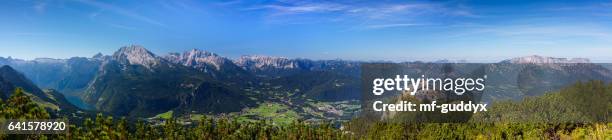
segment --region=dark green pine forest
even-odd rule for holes
[[[572,85],[556,92],[550,92],[542,96],[529,97],[521,101],[495,101],[488,112],[473,116],[469,123],[407,123],[371,121],[359,117],[343,124],[339,127],[330,123],[309,123],[299,120],[292,123],[280,125],[268,120],[261,120],[254,122],[239,122],[236,118],[226,117],[203,117],[195,123],[188,124],[172,118],[166,120],[161,124],[153,124],[137,120],[133,120],[101,114],[78,121],[71,121],[69,134],[32,134],[26,135],[0,134],[0,139],[119,139],[220,139],[333,139],[612,139],[612,123],[609,123],[612,104],[612,84],[606,84],[600,81],[590,81]],[[26,94],[21,88],[16,88],[9,98],[0,101],[0,118],[23,119],[47,119],[53,115],[31,99],[31,95]],[[563,120],[550,120],[555,118],[572,118],[572,120],[584,120],[579,122],[563,122]],[[586,102],[600,102],[595,105]],[[604,110],[602,111],[587,111],[590,110]],[[544,116],[557,116],[548,118]],[[485,120],[496,120],[490,122]],[[536,120],[531,122],[527,120]]]

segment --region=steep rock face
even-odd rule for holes
[[[218,55],[214,53],[209,52],[196,49],[192,49],[181,54],[179,53],[171,53],[168,55],[164,56],[165,59],[172,63],[181,65],[193,68],[205,73],[218,80],[221,80],[230,83],[242,83],[246,81],[250,81],[253,79],[251,75],[241,68],[236,65],[229,59]]]
[[[215,70],[219,70],[224,66],[234,64],[228,59],[217,55],[217,54],[209,52],[196,49],[192,49],[192,50],[184,52],[183,54],[176,53],[172,53],[164,58],[168,60],[175,63],[182,64],[182,65],[196,68],[200,68],[208,66],[212,66]]]
[[[112,59],[119,62],[119,63],[126,64],[135,65],[139,65],[143,66],[147,68],[151,68],[155,66],[157,66],[161,63],[161,59],[150,52],[143,47],[142,46],[132,45],[133,46],[123,47],[121,48],[113,54]]]
[[[196,49],[192,49],[192,50],[184,52],[183,54],[177,53],[171,53],[163,58],[173,63],[179,64],[190,67],[198,69],[219,71],[230,70],[234,70],[238,67],[229,59],[218,55],[214,53],[209,52]]]
[[[239,66],[243,67],[243,68],[248,70],[263,69],[297,69],[301,68],[298,61],[289,59],[287,58],[280,57],[260,56],[254,55],[256,56],[243,56],[234,62]]]
[[[334,71],[347,74],[348,75],[357,76],[359,72],[359,62],[355,62],[339,60],[321,60],[317,61],[306,59],[290,59],[281,57],[259,56],[242,56],[242,57],[234,61],[237,65],[244,69],[257,75],[264,76],[270,76],[275,77],[282,76],[286,76],[302,72],[311,71]]]

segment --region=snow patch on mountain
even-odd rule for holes
[[[572,59],[564,58],[544,57],[545,56],[531,55],[533,56],[520,57],[502,61],[502,63],[508,63],[527,64],[541,64],[560,63],[591,63],[589,59],[583,58],[570,58]]]
[[[261,56],[257,55],[250,55],[248,56],[243,56],[236,60],[235,64],[246,69],[252,68],[259,69],[269,68],[286,69],[291,69],[298,68],[299,66],[298,62],[294,60],[282,57]]]
[[[201,68],[205,67],[209,65],[213,66],[216,70],[220,70],[224,66],[232,63],[232,61],[224,57],[223,57],[211,52],[195,49],[193,49],[189,51],[185,51],[183,54],[177,53],[171,53],[168,55],[163,57],[167,60],[173,63],[175,63],[190,67],[197,68]]]

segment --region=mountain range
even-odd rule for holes
[[[338,114],[334,107],[330,110],[326,104],[323,109],[320,103],[342,102],[361,99],[361,86],[360,77],[362,61],[293,59],[280,57],[260,56],[243,56],[237,59],[232,59],[210,52],[194,49],[179,53],[171,53],[162,56],[154,54],[141,46],[133,45],[120,48],[111,55],[97,54],[89,58],[77,57],[66,59],[53,59],[45,58],[30,60],[24,60],[0,57],[0,65],[9,65],[1,68],[0,87],[4,98],[16,87],[22,87],[42,101],[59,106],[69,105],[63,96],[80,98],[85,103],[93,106],[95,110],[123,116],[142,117],[151,117],[161,113],[172,111],[178,114],[222,114],[243,111],[248,108],[254,108],[264,104],[277,103],[292,107],[299,112],[324,111],[322,115]],[[535,56],[529,56],[506,60],[486,68],[491,76],[508,77],[504,80],[491,80],[492,84],[522,86],[526,93],[533,94],[549,90],[541,88],[535,89],[526,86],[535,83],[527,81],[517,82],[517,77],[528,79],[537,79],[539,74],[533,74],[533,70],[561,76],[555,80],[564,80],[563,84],[569,83],[579,76],[586,78],[612,79],[612,72],[600,66],[591,64],[587,59],[569,59]],[[496,93],[484,98],[491,99],[498,98],[506,94]],[[529,69],[522,68],[514,71],[516,64],[529,65]],[[495,72],[510,72],[517,75],[506,74],[495,75]],[[48,89],[55,92],[45,92],[37,87]],[[512,91],[512,89],[504,89],[500,87],[492,89]],[[559,85],[550,85],[550,89],[556,89]],[[576,65],[559,65],[571,63]],[[536,81],[545,83],[551,81]]]
[[[121,48],[113,54],[109,56],[98,54],[90,58],[75,57],[68,59],[37,59],[29,61],[9,58],[0,58],[0,64],[9,65],[24,72],[26,76],[34,80],[37,85],[44,88],[56,89],[68,96],[78,96],[86,103],[94,106],[96,110],[120,115],[137,116],[150,116],[170,110],[215,113],[235,112],[247,107],[256,106],[255,100],[266,96],[252,94],[248,95],[244,94],[244,89],[265,89],[268,85],[262,83],[279,83],[292,81],[287,87],[276,88],[274,92],[294,91],[298,89],[303,90],[304,97],[325,100],[341,100],[349,98],[355,99],[357,94],[349,96],[327,95],[337,93],[336,89],[325,87],[331,82],[341,80],[357,82],[358,63],[338,60],[318,61],[303,59],[290,59],[277,57],[247,56],[234,60],[213,53],[195,49],[180,53],[173,53],[163,56],[156,55],[140,46],[129,46]],[[308,79],[318,75],[317,71],[325,71],[328,78],[310,82],[300,82],[298,77]],[[348,86],[351,88],[339,90],[347,93],[358,91],[356,86]]]

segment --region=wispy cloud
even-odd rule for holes
[[[429,25],[427,24],[420,24],[404,23],[398,23],[394,24],[384,24],[370,25],[366,26],[366,29],[375,29],[390,28],[405,27],[416,26],[420,26]]]
[[[99,16],[105,11],[102,9],[95,12],[88,14],[88,18],[92,21],[106,25],[110,27],[126,30],[137,30],[137,28],[135,27],[130,26],[121,24],[115,23],[112,21],[107,21],[98,19],[98,15]]]
[[[594,38],[608,39],[612,38],[612,34],[605,29],[594,26],[590,26],[586,25],[582,26],[569,26],[555,25],[553,26],[549,25],[545,26],[531,25],[525,26],[516,26],[501,28],[494,28],[484,29],[481,31],[492,33],[499,35],[508,36],[548,36],[571,37],[575,37],[580,36]]]
[[[202,14],[206,13],[204,9],[201,7],[200,3],[193,1],[172,0],[171,0],[162,0],[157,2],[164,8],[173,11],[185,11],[194,13],[198,14]]]
[[[559,5],[551,6],[544,8],[543,9],[544,12],[550,12],[560,14],[564,14],[571,17],[572,15],[581,14],[587,16],[594,16],[603,17],[607,18],[612,17],[612,2],[593,2],[595,3],[577,4],[573,4]]]
[[[426,4],[389,4],[367,5],[351,4],[337,3],[327,2],[323,3],[319,2],[294,2],[290,3],[276,3],[260,5],[256,5],[251,7],[246,8],[245,10],[266,10],[270,16],[286,16],[304,14],[332,14],[350,16],[361,18],[373,18],[371,19],[381,18],[398,14],[408,14],[405,12],[414,13],[420,10],[425,10],[429,8],[433,8],[432,5]]]
[[[220,6],[226,6],[238,4],[242,3],[242,1],[238,0],[229,0],[231,1],[218,2],[213,4]]]
[[[7,36],[20,37],[27,36],[31,37],[36,36],[51,36],[52,34],[40,32],[9,32],[7,33],[0,33],[0,36]]]
[[[137,30],[137,28],[130,26],[118,24],[112,23],[104,23],[112,27],[126,30]]]
[[[106,11],[112,12],[116,14],[140,21],[150,24],[165,27],[166,25],[158,21],[151,18],[147,17],[126,9],[120,7],[105,3],[91,0],[76,0],[77,2],[99,8],[100,9]],[[92,16],[90,13],[90,19]],[[93,17],[98,16],[94,14],[94,16]]]
[[[444,4],[436,3],[428,3],[424,2],[418,3],[399,2],[395,3],[361,3],[339,2],[321,2],[299,1],[281,1],[276,2],[252,5],[241,5],[245,7],[241,10],[263,12],[264,19],[268,21],[275,21],[272,23],[293,23],[297,21],[330,22],[349,22],[356,23],[366,29],[378,29],[394,27],[407,27],[424,24],[415,24],[420,23],[428,22],[434,18],[451,17],[479,17],[464,7],[452,7]]]
[[[36,1],[32,7],[36,12],[41,13],[45,12],[47,7],[47,3],[44,1],[37,1],[37,3]]]
[[[289,15],[302,14],[315,13],[338,12],[347,12],[345,11],[349,8],[345,5],[338,4],[334,3],[304,3],[306,4],[294,5],[288,5],[272,4],[260,5],[252,7],[247,8],[244,10],[270,10],[271,15],[276,16]]]
[[[609,28],[604,26],[593,24],[519,24],[506,26],[494,25],[468,26],[462,27],[462,31],[452,35],[449,37],[455,38],[472,37],[476,36],[498,38],[504,40],[511,40],[519,38],[520,42],[513,42],[517,44],[546,45],[559,45],[558,43],[566,41],[575,42],[576,40],[583,41],[583,39],[607,42],[612,42],[612,30]]]

